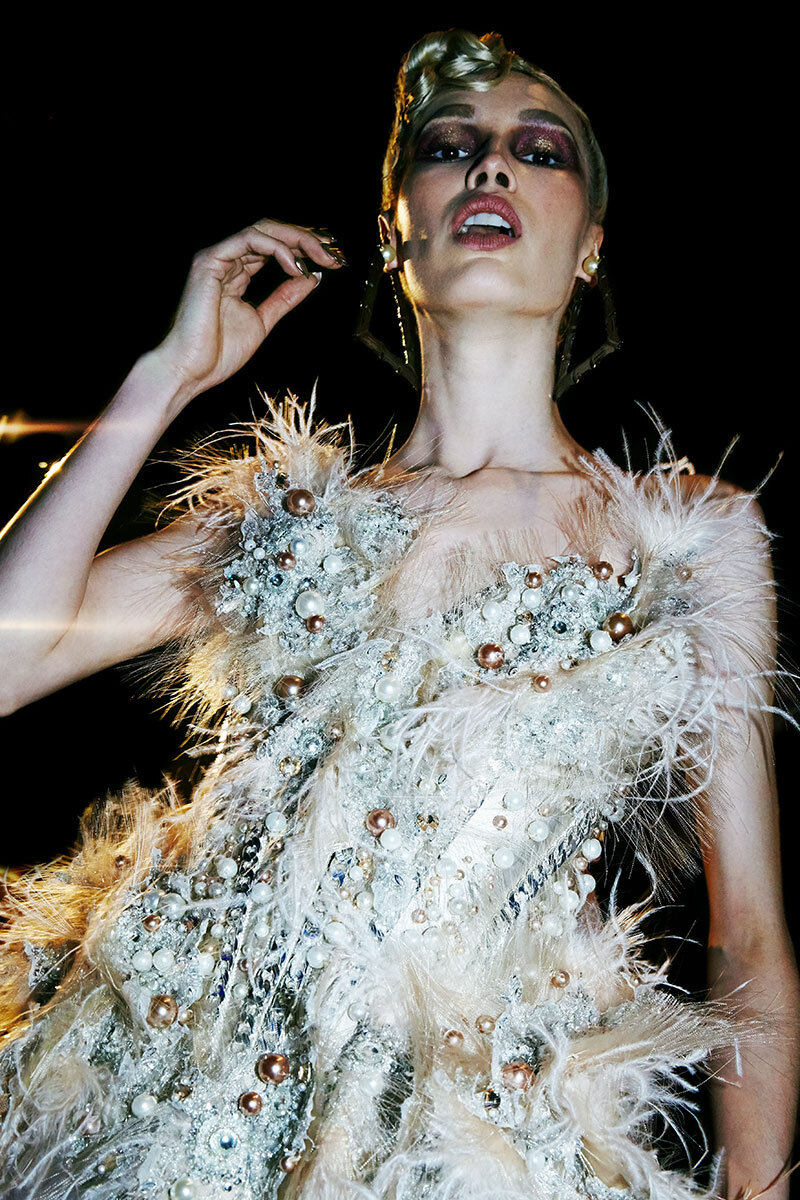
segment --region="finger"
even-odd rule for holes
[[[311,278],[287,279],[282,283],[260,304],[255,309],[262,321],[267,334],[276,325],[279,320],[295,307],[319,285],[321,277],[321,271],[318,277],[312,274]]]
[[[342,265],[344,260],[341,252],[335,244],[336,239],[326,231],[318,230],[264,219],[254,223],[254,227],[265,233],[282,241],[292,249],[299,250],[314,261],[327,268]],[[326,250],[323,235],[329,239],[330,251]]]
[[[227,270],[232,262],[237,259],[241,260],[247,257],[275,257],[291,276],[303,275],[288,244],[252,226],[200,252],[192,262],[201,269],[217,264]]]
[[[332,242],[327,249],[316,235],[308,232],[301,232],[299,239],[299,248],[315,262],[327,268],[345,265],[346,261],[338,248]]]

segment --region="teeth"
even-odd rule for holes
[[[509,223],[498,214],[493,212],[479,212],[468,217],[461,227],[458,233],[462,233],[471,225],[490,225],[505,229],[509,232],[513,232]]]

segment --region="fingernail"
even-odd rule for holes
[[[313,271],[312,274],[317,282],[315,286],[318,286],[322,279],[322,271]]]
[[[308,267],[304,261],[296,255],[294,260],[298,269],[299,269],[306,278],[310,277],[311,273]]]

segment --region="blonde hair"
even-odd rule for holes
[[[580,134],[578,156],[586,189],[590,222],[602,223],[606,211],[608,194],[606,164],[586,114],[548,74],[507,48],[500,33],[488,33],[480,37],[461,28],[426,34],[412,46],[402,61],[395,87],[395,117],[382,168],[382,210],[392,212],[396,204],[400,186],[420,130],[434,102],[443,91],[459,88],[486,91],[514,72],[525,74],[542,84],[562,100],[575,119]]]

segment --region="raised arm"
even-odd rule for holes
[[[322,239],[308,229],[265,219],[195,255],[175,319],[164,341],[139,359],[108,406],[0,532],[0,712],[7,714],[71,682],[158,645],[180,628],[190,602],[168,570],[172,551],[190,552],[200,530],[195,518],[184,518],[165,529],[96,554],[106,527],[157,441],[184,407],[196,396],[230,377],[254,354],[276,322],[310,293],[318,282],[305,260],[335,268],[341,260],[326,251]],[[242,299],[250,278],[273,255],[289,275],[257,308]]]

